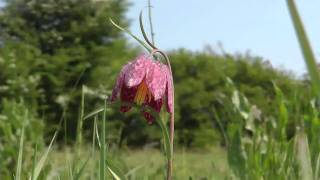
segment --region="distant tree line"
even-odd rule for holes
[[[67,143],[73,143],[80,112],[81,92],[85,90],[85,114],[101,106],[105,97],[109,95],[119,71],[123,65],[141,52],[140,48],[129,43],[123,34],[109,23],[108,18],[111,17],[124,27],[128,27],[130,21],[124,16],[130,4],[126,0],[108,1],[80,0],[7,0],[0,14],[0,111],[3,118],[9,117],[10,112],[13,102],[18,103],[17,108],[27,109],[33,120],[27,124],[38,129],[39,134],[45,138],[52,133],[62,118],[65,120],[65,131],[59,134],[60,140],[66,139]],[[309,87],[307,82],[296,78],[293,74],[280,70],[275,69],[262,58],[245,54],[216,54],[212,52],[194,52],[184,49],[169,52],[173,64],[174,78],[176,94],[176,139],[179,145],[194,147],[202,147],[223,142],[216,120],[216,115],[225,113],[224,102],[232,97],[232,90],[226,85],[229,77],[241,92],[264,113],[270,115],[274,114],[273,100],[275,95],[273,83],[277,84],[287,96],[295,96],[298,92],[305,97],[309,97]],[[139,146],[158,141],[161,135],[157,125],[149,126],[137,110],[127,114],[120,114],[117,109],[113,109],[108,116],[108,138],[119,145]],[[90,137],[92,129],[92,121],[86,121],[84,125],[85,137]],[[222,122],[225,128],[229,120],[222,117]],[[0,128],[0,137],[5,133],[3,124]],[[13,131],[17,131],[18,127],[13,126]],[[34,127],[34,122],[38,122],[38,126]],[[7,126],[11,121],[4,121]]]

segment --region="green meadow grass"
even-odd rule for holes
[[[215,147],[210,150],[196,150],[188,151],[185,149],[180,149],[175,151],[174,162],[174,179],[189,179],[190,177],[193,179],[223,179],[228,177],[228,172],[227,155],[225,150],[219,147]],[[122,171],[125,171],[126,177],[133,180],[139,180],[143,179],[150,180],[158,179],[160,180],[165,178],[165,160],[162,153],[156,149],[128,149],[126,150],[112,150],[109,155],[109,156]],[[69,167],[74,159],[74,149],[70,148],[65,148],[62,150],[53,150],[48,159],[52,170],[49,174],[52,174],[52,178],[56,178],[60,176],[53,177],[54,174],[61,175],[62,173],[61,179],[68,179],[70,172]],[[96,175],[97,169],[93,172],[93,167],[98,167],[99,157],[97,152],[95,157],[91,156],[90,146],[81,148],[81,162],[90,156],[90,159],[81,178],[84,179],[92,177],[92,173]],[[108,180],[111,174],[107,173]]]

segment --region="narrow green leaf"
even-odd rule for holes
[[[231,168],[237,176],[241,177],[241,179],[246,179],[246,169],[247,161],[246,163],[247,155],[245,151],[244,151],[242,142],[241,138],[241,134],[239,129],[236,129],[231,138],[232,138],[229,145],[230,145],[228,148],[228,160]]]
[[[92,158],[94,163],[92,164],[91,175],[91,179],[96,179],[94,178],[95,174],[96,165],[95,160],[95,145],[96,147],[95,141],[96,143],[95,136],[96,132],[97,116],[94,116],[93,130],[92,139],[93,137],[92,142]]]
[[[97,109],[85,116],[84,116],[83,120],[85,120],[98,114],[99,114],[99,113],[104,111],[104,108],[100,108],[98,109]]]
[[[79,172],[77,172],[74,178],[74,180],[79,180],[87,164],[89,160],[89,158],[87,158],[87,159],[83,164],[80,169]]]
[[[293,23],[299,43],[300,43],[300,47],[302,51],[304,58],[311,80],[314,94],[319,98],[320,98],[320,77],[317,66],[316,60],[314,56],[313,52],[306,34],[304,28],[304,27],[295,4],[294,0],[287,0],[287,3]]]
[[[32,173],[30,178],[28,179],[34,180],[35,167],[36,161],[37,148],[37,144],[36,143],[34,150],[33,158],[32,167]]]
[[[125,180],[127,179],[123,172],[109,159],[108,158],[106,162],[107,166],[107,169],[116,180]]]
[[[73,179],[73,172],[72,167],[69,163],[69,179]]]
[[[160,117],[157,121],[156,119],[156,121],[159,125],[161,129],[163,135],[164,145],[166,155],[169,161],[170,158],[171,160],[172,155],[171,154],[170,142],[170,138],[168,130],[164,122]]]
[[[126,179],[127,178],[139,170],[145,166],[146,165],[141,165],[136,167],[135,167],[127,172],[125,175]]]
[[[21,178],[21,173],[22,161],[23,151],[24,135],[24,127],[22,127],[19,146],[18,160],[16,169],[16,173],[15,178],[16,180],[20,180]]]
[[[84,115],[84,105],[85,97],[84,90],[84,86],[82,86],[81,101],[80,109],[80,113],[77,126],[77,136],[76,141],[78,148],[79,146],[78,151],[79,151],[80,151],[80,147],[82,143],[82,130]],[[79,155],[80,152],[79,152],[78,152]]]
[[[101,148],[101,144],[99,134],[98,125],[99,124],[95,123],[96,135],[96,136],[98,143],[99,148]]]
[[[319,152],[317,157],[315,169],[314,179],[319,179],[320,177],[319,171],[320,169],[319,170],[320,166],[320,154]]]
[[[123,28],[117,24],[110,18],[109,17],[110,22],[116,27],[122,31],[126,32],[128,34],[133,38],[145,48],[150,52],[153,50],[149,47],[141,40],[136,36],[132,34],[129,30]]]
[[[276,95],[276,101],[278,105],[278,112],[279,126],[277,126],[279,134],[279,138],[280,136],[284,141],[286,138],[286,128],[289,118],[288,111],[286,106],[284,97],[283,93],[279,87],[274,83],[273,83]]]
[[[227,146],[228,146],[229,142],[227,134],[225,129],[222,124],[221,118],[220,117],[215,109],[216,108],[213,108],[213,112],[215,121],[217,123],[222,135],[223,135],[224,140]]]
[[[308,140],[306,134],[303,132],[298,132],[295,139],[296,151],[296,156],[298,163],[300,167],[301,173],[301,179],[310,180],[312,180],[313,172],[311,163],[311,159],[310,154]]]
[[[106,163],[105,165],[106,159],[106,141],[105,143],[106,137],[106,127],[105,123],[106,119],[107,103],[105,100],[104,107],[102,123],[102,131],[101,140],[100,157],[100,180],[105,180],[105,171]]]
[[[122,180],[121,179],[110,167],[107,167],[109,171],[112,175],[114,178],[114,179],[118,180]]]
[[[34,178],[32,179],[36,180],[38,177],[41,171],[44,166],[46,160],[50,151],[54,141],[58,133],[58,131],[56,131],[47,149],[43,155],[40,159],[35,168],[34,174]]]

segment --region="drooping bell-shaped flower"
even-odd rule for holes
[[[120,98],[121,102],[125,102],[120,109],[121,112],[126,112],[130,110],[133,103],[143,106],[147,106],[154,109],[156,112],[160,112],[163,103],[166,102],[167,110],[169,113],[173,113],[173,102],[172,77],[168,66],[158,61],[153,60],[150,56],[144,55],[139,55],[134,61],[130,62],[124,66],[120,72],[112,93],[110,100],[114,102],[120,94]],[[154,117],[148,112],[143,109],[142,108],[142,112],[149,124],[153,123]]]

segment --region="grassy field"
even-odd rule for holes
[[[183,149],[180,149],[175,152],[174,165],[174,175],[175,179],[224,179],[228,174],[226,151],[221,148],[217,147],[207,151],[202,150],[196,151],[187,151]],[[164,157],[158,149],[138,149],[136,150],[129,150],[113,151],[110,155],[114,162],[130,179],[135,179],[139,180],[143,179],[147,180],[164,179],[164,174],[165,166]],[[52,151],[47,163],[51,165],[51,170],[49,178],[56,179],[59,177],[62,179],[67,179],[70,174],[73,160],[75,152],[72,152],[71,149],[66,149],[62,150],[56,150]],[[82,177],[90,178],[94,169],[98,168],[99,157],[97,156],[93,159],[88,148],[81,148],[81,160],[85,162],[87,157],[90,157],[90,159],[84,170]],[[99,155],[97,151],[95,155]]]

